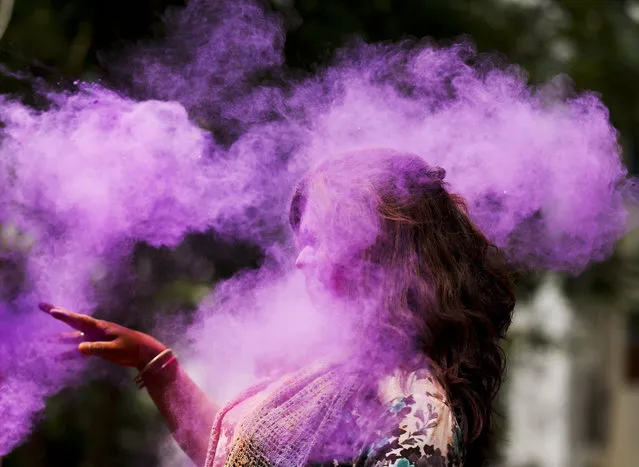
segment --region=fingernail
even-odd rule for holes
[[[38,304],[38,307],[43,311],[48,313],[52,312],[50,311],[55,308],[54,305],[53,305],[46,303],[42,302]]]

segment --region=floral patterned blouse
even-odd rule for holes
[[[378,438],[353,465],[367,467],[462,467],[464,456],[463,440],[461,430],[443,389],[429,373],[425,372],[419,375],[414,373],[409,376],[406,386],[402,389],[399,376],[389,378],[381,383],[380,390],[382,401],[386,403],[391,416],[396,420],[396,428],[389,433],[378,433]]]
[[[399,374],[381,381],[379,385],[379,397],[387,408],[388,414],[394,422],[395,428],[389,432],[373,434],[372,441],[355,459],[347,462],[335,460],[330,463],[309,463],[307,467],[463,467],[464,451],[462,434],[453,411],[441,386],[428,372],[410,374],[402,387]],[[252,400],[246,401],[242,406],[232,410],[224,425],[214,463],[214,467],[223,467],[234,433],[234,424],[248,411],[254,408],[261,399],[265,397],[263,393]]]

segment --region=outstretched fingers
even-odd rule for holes
[[[95,319],[89,316],[67,311],[56,308],[50,312],[51,316],[82,332],[93,333],[98,330],[98,320]]]
[[[51,336],[47,336],[43,338],[45,343],[56,344],[78,344],[86,340],[86,334],[81,331],[73,331],[69,332],[64,332],[55,334]]]
[[[83,354],[89,356],[106,357],[114,352],[117,348],[115,341],[111,341],[107,342],[83,342],[78,346],[78,350]]]
[[[72,312],[56,306],[43,303],[39,305],[40,309],[44,311],[53,317],[59,320],[79,331],[93,334],[100,330],[99,325],[99,321],[87,315]]]

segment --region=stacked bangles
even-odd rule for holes
[[[162,380],[167,379],[167,380],[173,375],[165,374],[165,370],[177,364],[177,357],[173,354],[172,349],[167,348],[154,357],[135,377],[134,381],[138,386],[139,389],[144,388],[151,379],[161,378]]]

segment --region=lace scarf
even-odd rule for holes
[[[360,386],[361,379],[356,372],[345,371],[342,366],[325,362],[318,362],[288,378],[251,413],[247,415],[237,428],[224,467],[301,467],[307,463],[312,452],[326,442],[335,431],[347,406]],[[238,404],[263,390],[270,381],[264,381],[246,391],[219,410],[212,429],[206,458],[205,467],[212,467],[222,427],[222,420],[226,413]]]

